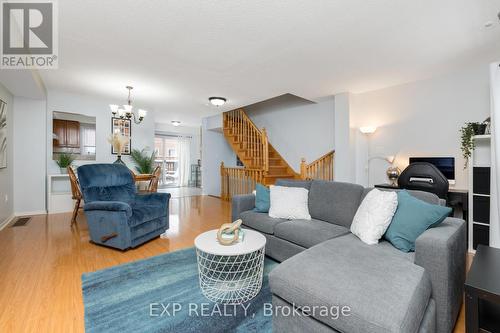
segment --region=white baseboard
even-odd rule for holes
[[[15,216],[13,213],[12,215],[0,223],[0,230],[4,229],[15,217]]]
[[[47,212],[45,213],[50,215],[54,214],[71,213],[73,212],[73,209],[69,210],[63,209],[59,210],[55,210]]]
[[[16,211],[15,216],[19,217],[22,216],[39,215],[43,215],[47,214],[47,211],[43,210],[39,210],[37,211],[21,212],[17,212]]]

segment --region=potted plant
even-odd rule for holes
[[[469,123],[472,127],[475,136],[476,135],[484,135],[487,124],[483,123],[475,122],[471,122],[473,123]]]
[[[136,171],[140,174],[152,174],[154,170],[155,157],[155,153],[154,152],[150,155],[146,154],[146,149],[141,150],[135,149],[134,148],[131,152],[131,157],[135,165],[135,167]]]
[[[66,174],[67,172],[67,167],[71,166],[75,159],[75,158],[72,154],[66,153],[60,153],[62,154],[58,154],[58,158],[56,161],[56,162],[60,169],[61,174]]]

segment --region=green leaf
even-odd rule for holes
[[[154,168],[155,156],[154,152],[149,156],[143,148],[143,150],[133,149],[131,152],[131,157],[135,165],[135,167],[136,171],[140,174],[149,174],[153,173]]]
[[[58,158],[56,161],[56,162],[60,168],[66,168],[69,166],[71,166],[75,159],[75,158],[72,154],[66,153],[60,153],[62,154],[58,154]]]

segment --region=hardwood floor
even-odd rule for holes
[[[81,274],[172,251],[193,246],[194,238],[203,231],[213,229],[230,220],[230,204],[213,197],[197,196],[171,199],[170,230],[168,239],[155,239],[136,249],[123,252],[91,244],[84,216],[79,213],[77,227],[70,228],[71,214],[37,215],[24,227],[8,227],[0,232],[0,332],[84,332],[83,305],[81,291]]]
[[[22,227],[6,228],[0,232],[0,332],[84,332],[83,305],[81,291],[81,274],[192,246],[195,237],[201,232],[215,228],[230,220],[230,203],[212,197],[202,196],[171,199],[170,229],[168,239],[156,239],[138,248],[124,252],[94,245],[89,242],[88,230],[83,214],[79,213],[77,226],[70,228],[71,213],[35,216],[27,225]],[[464,332],[463,308],[455,332]]]

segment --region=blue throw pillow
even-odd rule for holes
[[[415,243],[417,238],[428,229],[439,225],[451,213],[452,209],[444,206],[430,204],[412,196],[406,191],[398,191],[398,206],[391,223],[384,236],[391,244],[400,250],[406,252],[415,251]]]
[[[256,193],[255,206],[254,211],[259,212],[265,213],[269,212],[270,206],[270,189],[267,187],[258,183],[257,185],[256,183]]]

